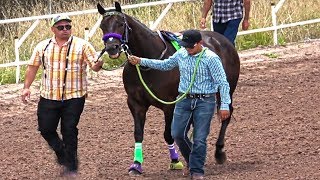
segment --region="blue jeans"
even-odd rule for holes
[[[190,170],[190,174],[204,174],[204,166],[206,157],[207,147],[207,137],[210,131],[210,125],[214,112],[216,101],[214,96],[209,97],[201,98],[186,98],[182,100],[175,105],[174,114],[171,130],[172,135],[179,148],[181,153],[185,160]],[[187,135],[190,129],[191,123],[193,127],[193,144],[190,140]]]
[[[235,41],[238,31],[240,23],[242,19],[241,18],[237,19],[231,20],[225,23],[217,23],[213,22],[213,27],[214,31],[219,33],[223,35],[235,46]]]

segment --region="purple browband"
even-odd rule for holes
[[[111,37],[119,39],[121,42],[122,38],[122,35],[115,33],[108,33],[104,35],[102,39],[105,43],[110,37]]]

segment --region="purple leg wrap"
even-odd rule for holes
[[[170,154],[170,158],[173,159],[178,159],[179,157],[177,152],[176,151],[175,147],[174,146],[169,148]]]

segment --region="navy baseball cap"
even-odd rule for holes
[[[202,39],[202,37],[200,31],[198,30],[190,29],[192,30],[187,30],[183,32],[182,40],[179,42],[180,46],[182,46],[188,48],[193,48],[195,44],[201,41]]]

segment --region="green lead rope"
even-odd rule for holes
[[[155,96],[151,90],[148,87],[143,79],[140,71],[139,64],[136,64],[136,68],[138,73],[139,78],[141,82],[150,95],[155,99],[160,102],[164,104],[176,104],[174,103],[178,102],[183,99],[190,90],[195,80],[195,77],[200,61],[203,54],[206,49],[207,48],[203,48],[199,55],[197,59],[195,69],[194,67],[194,72],[192,76],[191,82],[187,90],[184,94],[174,101],[169,102],[165,101],[162,100]]]

